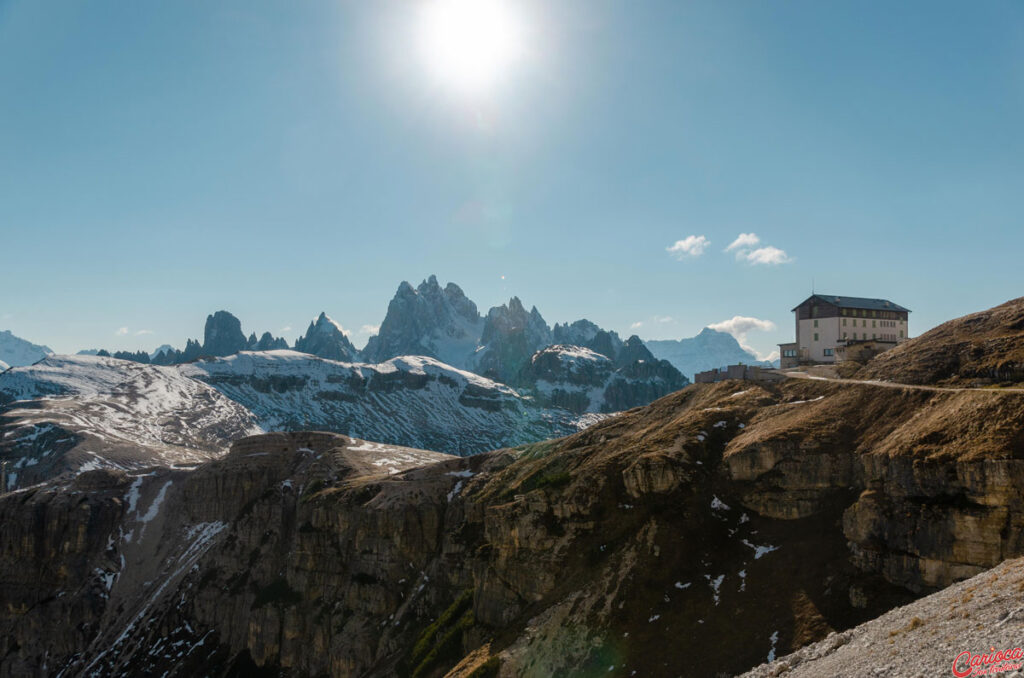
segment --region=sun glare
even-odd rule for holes
[[[424,7],[421,29],[421,44],[427,64],[435,76],[446,85],[468,92],[480,91],[489,87],[499,80],[522,55],[522,27],[518,16],[506,0],[434,0]]]

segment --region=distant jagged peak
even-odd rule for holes
[[[567,322],[563,324],[556,323],[552,330],[555,343],[568,344],[586,345],[602,329],[596,324],[585,318],[574,321],[571,323]]]
[[[399,298],[409,298],[422,297],[426,300],[442,300],[454,306],[460,314],[469,317],[475,317],[479,315],[476,305],[467,297],[461,287],[455,283],[450,281],[442,288],[435,274],[431,274],[415,288],[407,281],[401,281],[392,302]]]
[[[464,366],[478,344],[481,335],[483,322],[476,306],[456,283],[450,282],[442,288],[434,274],[414,288],[407,280],[402,282],[388,306],[388,310],[376,336],[370,338],[363,352],[364,358],[372,362],[381,362],[400,355],[425,355],[437,358],[458,367]]]
[[[348,338],[347,333],[341,325],[329,317],[325,312],[321,312],[317,318],[311,321],[305,335],[297,339],[295,343],[295,350],[301,352],[333,360],[348,362],[358,359],[358,352]],[[286,345],[274,348],[288,348]]]
[[[545,335],[547,342],[551,343],[551,330],[536,307],[532,306],[528,313],[518,296],[513,296],[507,303],[489,309],[482,340],[485,344],[488,339],[488,325],[492,326],[490,331],[511,332],[522,330],[531,330],[541,332]]]
[[[233,354],[248,348],[248,342],[241,329],[241,324],[238,318],[226,310],[220,310],[207,317],[204,331],[203,354],[214,356],[224,356]]]
[[[481,348],[475,356],[476,371],[490,378],[509,383],[516,383],[524,366],[528,364],[531,357],[536,351],[552,344],[551,330],[535,306],[528,313],[519,298],[514,296],[507,303],[490,309],[485,320],[480,340]]]
[[[624,344],[616,332],[605,330],[588,319],[581,319],[570,323],[556,324],[552,331],[553,342],[563,344],[574,344],[587,347],[612,359],[616,359]]]
[[[626,364],[638,361],[652,361],[656,360],[655,356],[652,354],[643,341],[635,334],[629,337],[622,345],[620,352],[616,357],[616,362],[620,364]]]
[[[314,321],[311,321],[310,329],[320,332],[329,332],[336,331],[346,336],[349,335],[343,327],[324,312],[321,312]]]
[[[172,346],[168,344],[163,344],[150,353],[150,358],[151,360],[155,358],[162,353],[173,354],[175,353],[176,349]],[[95,356],[95,353],[91,354]]]
[[[649,351],[658,359],[668,361],[690,379],[698,372],[719,368],[732,364],[742,363],[750,365],[769,365],[770,363],[759,360],[755,354],[743,348],[735,337],[731,334],[705,327],[696,336],[675,340],[647,340],[645,344]]]

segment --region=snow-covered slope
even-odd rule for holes
[[[597,420],[593,415],[578,416],[559,408],[543,408],[506,386],[424,356],[403,356],[376,365],[330,361],[296,351],[243,352],[234,356],[178,366],[181,373],[209,384],[253,412],[266,430],[328,430],[371,440],[462,455],[565,435],[576,431]]]
[[[0,375],[0,404],[6,407],[0,415],[0,459],[8,462],[8,488],[21,487],[66,472],[106,467],[128,469],[158,465],[169,466],[198,463],[224,454],[232,440],[261,431],[252,413],[205,384],[181,374],[176,368],[152,366],[111,358],[88,356],[51,356],[31,366],[14,368]]]
[[[29,365],[40,360],[54,352],[46,346],[37,345],[13,335],[9,330],[0,331],[0,361],[11,367]]]
[[[759,361],[756,355],[743,349],[733,335],[708,328],[704,328],[699,334],[691,338],[676,340],[646,340],[645,344],[652,354],[659,359],[667,360],[688,378],[692,380],[697,372],[720,368],[730,364],[765,365],[770,367],[771,363]]]
[[[4,361],[0,361],[0,372],[7,370],[10,366],[5,362]]]

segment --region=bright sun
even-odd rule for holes
[[[522,37],[520,19],[505,0],[432,0],[424,9],[421,26],[421,45],[428,65],[438,79],[450,86],[468,92],[480,91],[494,84],[522,56]]]

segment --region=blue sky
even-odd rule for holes
[[[6,2],[0,8],[0,328],[66,352],[88,347],[150,348],[200,335],[206,314],[225,307],[241,318],[244,329],[295,337],[321,309],[345,326],[361,347],[402,279],[417,283],[431,273],[460,284],[483,310],[517,295],[552,323],[586,317],[610,329],[647,338],[680,338],[739,315],[773,322],[776,330],[751,330],[745,341],[763,354],[792,335],[791,309],[811,291],[889,298],[912,309],[911,333],[1023,294],[1024,282],[1024,3],[831,2],[739,3],[508,0],[522,28],[523,54],[483,92],[456,92],[428,69],[417,38],[424,7],[417,2]],[[740,233],[756,234],[759,244],[724,252]],[[667,251],[678,241],[705,244],[688,250]],[[786,255],[751,255],[768,246]]]

